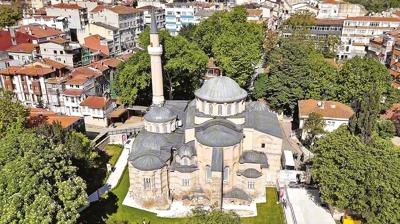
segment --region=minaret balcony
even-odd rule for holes
[[[162,45],[158,46],[159,47],[154,47],[150,45],[149,47],[148,45],[148,51],[149,55],[161,56],[163,52],[162,47]]]

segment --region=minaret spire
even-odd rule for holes
[[[164,102],[163,87],[163,82],[162,69],[161,56],[163,52],[162,47],[159,42],[159,38],[154,10],[152,10],[151,15],[150,45],[148,47],[148,52],[150,56],[151,64],[152,86],[152,101],[153,105],[157,105],[161,106]]]

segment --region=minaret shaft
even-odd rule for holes
[[[163,87],[162,64],[161,57],[163,52],[162,47],[159,42],[159,36],[156,28],[154,15],[152,12],[152,24],[150,36],[150,44],[148,47],[148,52],[150,56],[151,65],[152,87],[152,103],[155,105],[163,105],[164,101]]]

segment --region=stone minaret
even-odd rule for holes
[[[154,11],[152,11],[151,16],[151,21],[150,40],[150,44],[148,47],[148,52],[150,56],[151,62],[152,87],[152,101],[153,105],[157,105],[161,106],[164,102],[163,87],[163,82],[162,69],[161,56],[163,52],[162,47],[159,42],[159,38],[156,21]]]

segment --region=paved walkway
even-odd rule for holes
[[[318,190],[309,190],[302,188],[287,188],[289,199],[292,205],[296,220],[298,224],[335,224],[335,222],[328,210],[320,206],[320,200],[318,196]],[[290,214],[290,209],[287,205],[285,211],[287,219],[287,223],[290,224],[295,223]]]
[[[115,166],[115,170],[110,174],[106,182],[106,184],[90,195],[89,196],[89,203],[99,200],[99,197],[112,189],[116,187],[120,179],[127,164],[128,159],[129,155],[129,150],[128,148],[124,148],[120,156],[119,157],[117,162]]]

